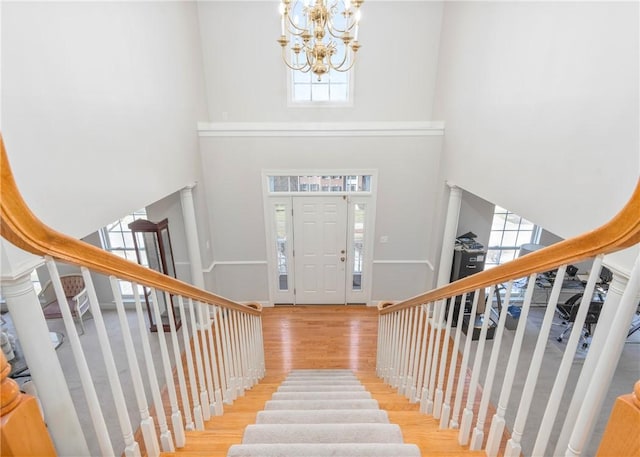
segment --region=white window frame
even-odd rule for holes
[[[352,108],[354,105],[354,86],[355,76],[354,78],[355,65],[347,72],[348,80],[347,86],[348,96],[346,101],[335,101],[331,100],[327,101],[318,101],[294,100],[294,84],[293,80],[294,76],[294,70],[287,68],[287,106],[291,108]],[[313,75],[311,85],[314,85]]]
[[[497,263],[488,263],[489,255],[489,251],[497,251],[518,250],[523,244],[538,243],[540,238],[541,232],[540,227],[527,219],[508,209],[503,207],[500,207],[496,205],[494,211],[490,233],[490,238],[492,232],[502,232],[501,240],[503,240],[504,240],[504,232],[517,232],[516,238],[517,240],[517,236],[521,231],[522,221],[524,220],[532,224],[533,227],[531,239],[525,243],[517,246],[511,245],[506,245],[501,241],[500,245],[487,245],[487,253],[485,265],[485,270],[508,262],[510,260],[500,261]],[[504,224],[502,230],[493,230],[494,221],[497,213],[502,214],[506,214],[505,220],[509,215],[513,215],[519,218],[518,229],[514,230],[506,230]],[[514,259],[518,257],[517,254]]]
[[[110,231],[108,227],[114,224],[119,223],[122,228],[124,218],[115,221],[100,229],[99,232],[102,248],[109,252],[118,251],[133,252],[133,257],[125,256],[126,260],[137,262],[137,256],[135,247],[130,248],[128,247],[114,247],[112,246],[108,235]],[[131,216],[134,220],[147,218],[146,208],[141,209],[133,212],[126,217]],[[123,281],[119,280],[120,291],[123,298],[129,299],[133,298],[133,294],[127,293],[123,288]],[[140,285],[138,286],[140,295],[144,294],[144,289]],[[141,237],[139,240],[139,248],[144,248],[144,245],[140,245],[143,241]],[[123,230],[118,230],[117,233],[123,233]]]

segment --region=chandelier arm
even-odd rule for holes
[[[295,64],[289,62],[286,57],[286,50],[283,46],[282,53],[282,57],[285,64],[291,69],[295,71],[300,71],[305,72],[305,73],[309,71],[311,67],[306,63],[297,67]]]
[[[356,21],[352,21],[344,30],[338,28],[334,26],[333,20],[330,17],[327,22],[328,22],[328,26],[327,28],[330,34],[336,38],[340,38],[342,37],[336,34],[343,34],[351,31],[355,27]]]
[[[296,0],[292,6],[288,6],[286,10],[287,24],[287,31],[293,35],[297,36],[301,36],[307,29],[299,26],[294,23],[291,16],[290,12],[295,10],[300,0]],[[308,14],[305,11],[304,15],[308,18]]]
[[[349,71],[354,65],[356,59],[355,52],[348,67],[346,68],[341,68],[345,61],[346,61],[346,56],[345,58],[339,67],[335,67],[330,63],[331,68],[336,71],[341,72],[345,72]]]
[[[347,61],[349,53],[351,52],[345,45],[345,48],[342,60],[338,66],[334,65],[333,60],[334,59],[329,58],[328,61],[330,67],[335,70],[340,71],[342,70],[340,70]],[[352,61],[355,60],[355,53],[353,53],[353,58]]]

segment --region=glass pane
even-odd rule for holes
[[[325,84],[319,85],[321,84],[316,84],[311,87],[311,99],[314,101],[329,101],[329,86]]]
[[[500,262],[501,264],[512,260],[515,259],[516,256],[518,252],[518,250],[514,249],[505,249],[507,250],[502,250],[500,256]]]
[[[359,190],[363,191],[364,192],[370,192],[371,190],[371,182],[372,176],[368,175],[367,175],[360,177],[361,179],[361,184]]]
[[[347,84],[348,82],[348,72],[340,72],[333,70],[329,73],[331,78],[330,80],[332,84],[332,92],[334,88],[334,87],[338,85],[339,84]]]
[[[318,175],[314,176],[268,176],[268,186],[270,192],[316,192],[320,191],[325,192],[367,192],[371,190],[371,175],[357,175],[343,176],[345,175],[321,176]]]
[[[344,102],[348,101],[348,86],[345,84],[333,84],[330,86],[331,96],[331,101],[339,101]]]
[[[353,246],[353,290],[362,290],[362,279],[364,255],[364,232],[365,210],[365,204],[357,203],[354,206]]]
[[[128,248],[133,249],[135,248],[133,240],[133,236],[131,232],[127,231],[122,233],[122,237],[124,241],[124,246]]]
[[[489,249],[487,253],[486,262],[485,260],[485,265],[492,264],[498,264],[500,260],[500,252],[502,252],[498,249]]]
[[[523,230],[521,230],[518,235],[517,240],[517,246],[521,246],[524,244],[531,243],[533,231]]]
[[[505,231],[503,237],[503,239],[501,245],[504,246],[512,247],[517,246],[516,242],[518,233],[517,231]]]
[[[273,181],[273,182],[271,191],[275,192],[289,192],[289,176],[273,176],[269,179]]]
[[[171,246],[169,234],[168,229],[163,229],[160,234],[162,241],[162,246],[164,250],[164,257],[166,269],[164,273],[172,277],[176,277],[176,273],[174,267],[174,262],[172,256]]]
[[[294,84],[294,100],[299,101],[311,101],[311,86],[309,85]]]
[[[108,235],[109,242],[109,246],[112,248],[121,248],[125,247],[125,245],[121,232],[109,232]]]
[[[310,72],[306,73],[304,73],[300,71],[293,71],[293,79],[294,83],[300,83],[311,84],[311,74]]]
[[[278,290],[288,290],[288,270],[287,247],[287,208],[285,204],[276,204],[274,208],[275,210],[276,238],[277,268],[278,268]]]
[[[521,218],[513,213],[509,213],[507,216],[505,226],[505,230],[518,230],[520,223]]]
[[[503,230],[505,222],[506,214],[498,213],[497,212],[494,216],[492,224],[492,230]]]
[[[525,219],[522,219],[521,217],[520,229],[523,230],[528,230],[533,231],[534,227],[534,224],[531,222]]]
[[[490,246],[494,247],[501,246],[502,242],[502,231],[492,231],[490,235],[489,243],[489,247]]]
[[[299,178],[296,176],[291,176],[289,177],[290,187],[290,191],[295,192],[299,191],[298,190],[298,182]]]

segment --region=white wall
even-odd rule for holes
[[[192,2],[3,2],[2,24],[2,131],[17,182],[29,206],[44,222],[65,233],[81,237],[133,210],[143,207],[197,180],[199,160],[196,122],[207,115],[196,4]]]
[[[392,120],[397,121],[432,120],[431,112],[435,82],[442,7],[442,2],[365,2],[362,7],[362,19],[359,33],[360,49],[355,67],[354,104],[352,108],[287,108],[287,69],[281,58],[281,48],[277,41],[280,31],[278,2],[251,1],[203,2],[198,3],[210,121],[348,121],[360,120],[371,121]]]
[[[446,2],[444,7],[437,89],[434,117],[446,121],[443,176],[486,200],[507,208],[564,238],[584,232],[604,223],[623,206],[638,180],[640,107],[638,89],[639,71],[638,2]]]
[[[432,283],[433,271],[423,261],[435,262],[427,253],[433,234],[432,216],[435,210],[437,181],[440,157],[441,136],[425,137],[318,137],[312,139],[301,137],[202,137],[201,144],[204,177],[207,183],[207,200],[213,209],[209,223],[211,230],[212,247],[215,261],[247,262],[246,265],[217,265],[214,269],[216,292],[237,300],[268,300],[267,275],[266,265],[255,264],[267,260],[265,227],[263,209],[262,170],[329,170],[378,169],[378,179],[374,256],[374,300],[404,298],[426,291]],[[388,236],[388,242],[383,244],[378,241],[381,235]]]

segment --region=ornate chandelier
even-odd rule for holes
[[[318,77],[318,81],[331,69],[342,72],[350,71],[355,61],[355,56],[360,46],[358,42],[358,32],[360,17],[360,7],[365,0],[329,0],[330,4],[325,0],[281,0],[279,11],[281,16],[281,35],[278,41],[282,47],[283,59],[286,65],[292,69],[306,73],[310,71]],[[342,41],[343,46],[339,45],[334,39]]]

